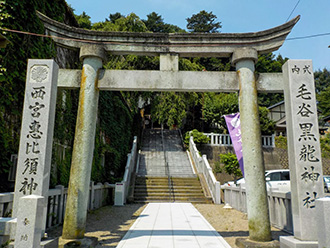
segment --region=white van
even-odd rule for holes
[[[291,191],[290,184],[290,174],[288,169],[279,169],[277,170],[269,170],[265,171],[265,177],[267,189],[271,188],[274,190],[284,191],[287,192]],[[238,180],[237,181],[236,185],[242,185],[240,186],[245,187],[245,180],[246,179],[242,178]]]

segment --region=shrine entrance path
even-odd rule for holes
[[[149,203],[126,234],[117,247],[120,248],[199,248],[229,248],[231,247],[218,233],[199,212],[191,203]]]

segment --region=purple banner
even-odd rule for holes
[[[241,170],[244,177],[243,153],[242,155],[242,140],[241,136],[240,119],[240,113],[236,113],[236,114],[225,115],[224,117],[227,125],[232,142],[235,151],[239,164]]]

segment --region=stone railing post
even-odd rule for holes
[[[260,125],[257,98],[257,91],[256,82],[254,74],[255,68],[255,63],[258,59],[258,55],[257,51],[253,49],[240,48],[235,50],[232,57],[232,62],[236,67],[239,83],[239,102],[241,126],[243,155],[246,186],[248,219],[249,227],[249,238],[254,241],[271,241],[271,233],[269,217],[267,196],[264,172],[265,169],[262,150]]]
[[[63,223],[64,205],[64,186],[62,185],[59,185],[55,186],[55,189],[57,189],[61,191],[60,195],[59,198],[60,196],[59,207],[58,205],[59,209],[59,213],[58,217],[59,223]]]
[[[83,66],[81,78],[80,92],[75,137],[72,158],[69,186],[63,229],[62,240],[77,239],[84,239],[88,203],[91,169],[93,158],[96,125],[98,106],[99,91],[97,86],[98,80],[98,71],[102,68],[103,62],[106,58],[105,51],[102,46],[96,45],[83,45],[80,50],[80,57],[83,61]]]

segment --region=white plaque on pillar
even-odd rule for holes
[[[323,197],[323,179],[321,155],[318,121],[315,93],[314,78],[312,64],[312,60],[289,60],[282,66],[283,72],[286,120],[288,145],[289,166],[290,170],[292,209],[293,216],[294,234],[295,238],[305,241],[317,241],[317,227],[315,206],[317,198]]]
[[[14,204],[13,213],[13,217],[16,217],[19,206],[19,199],[24,196],[33,195],[43,196],[47,199],[49,184],[53,134],[55,115],[56,97],[57,91],[58,65],[52,60],[29,60],[28,62],[25,93],[19,150],[17,171],[16,174]]]

